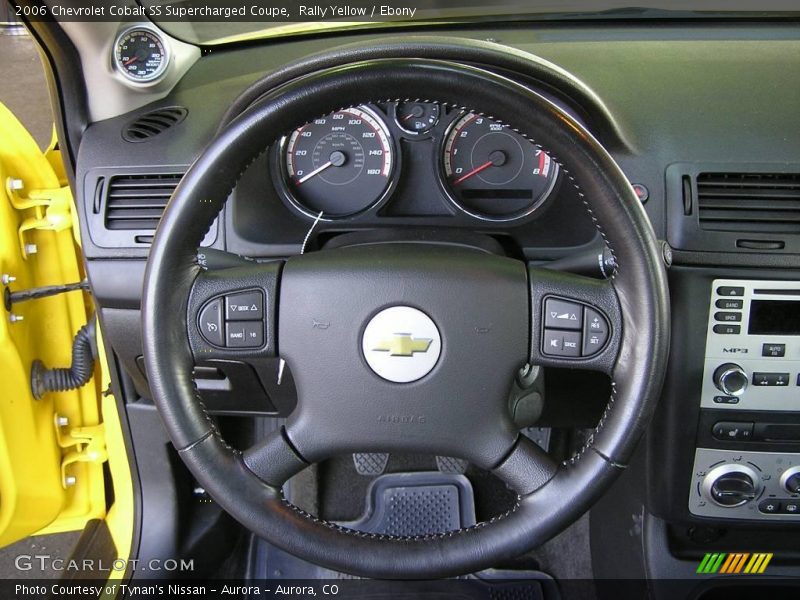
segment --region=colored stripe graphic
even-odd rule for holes
[[[773,553],[706,553],[699,565],[696,572],[699,574],[763,574],[773,557]]]
[[[727,555],[726,553],[707,553],[705,556],[697,570],[697,573],[710,574],[716,573],[719,569]]]

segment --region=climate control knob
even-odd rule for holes
[[[788,492],[792,494],[800,494],[800,466],[793,466],[782,473],[780,481],[782,487]]]
[[[758,497],[761,490],[760,478],[754,470],[744,465],[724,464],[715,468],[705,477],[702,487],[704,494],[714,503],[723,507],[735,507],[740,506]]]
[[[725,394],[731,396],[740,396],[746,390],[748,383],[748,375],[741,366],[733,363],[727,363],[718,367],[715,371],[713,377],[714,383],[717,388]]]

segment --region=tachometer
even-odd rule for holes
[[[137,26],[123,32],[117,39],[114,50],[114,63],[119,71],[126,77],[134,82],[141,83],[154,81],[164,74],[169,62],[169,51],[167,45],[158,34],[149,28]]]
[[[541,205],[553,188],[558,174],[558,167],[548,154],[508,127],[489,118],[472,113],[468,113],[457,119],[451,128],[444,143],[442,161],[446,185],[451,197],[458,207],[475,217],[488,220],[501,221],[511,220],[528,215]]]
[[[389,188],[394,167],[394,153],[388,132],[378,116],[368,108],[361,106],[338,111],[316,120],[294,131],[284,143],[283,160],[289,193],[296,207],[306,214],[315,217],[322,211],[324,218],[347,217],[366,210],[381,200]]]

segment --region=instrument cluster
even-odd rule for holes
[[[282,199],[291,210],[307,218],[334,221],[378,213],[402,194],[421,195],[432,201],[440,200],[450,213],[461,213],[482,221],[499,222],[514,221],[532,215],[552,194],[559,176],[559,167],[548,154],[508,126],[476,113],[429,102],[396,102],[377,105],[362,105],[333,112],[297,128],[274,148],[272,160],[273,180]],[[414,181],[413,189],[400,184],[405,180]]]

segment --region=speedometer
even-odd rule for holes
[[[469,214],[478,218],[495,221],[507,221],[528,215],[541,205],[553,189],[558,173],[558,167],[548,154],[525,138],[508,127],[489,118],[473,113],[467,113],[457,119],[451,128],[444,143],[442,161],[447,191],[457,206]]]
[[[385,126],[377,115],[367,107],[361,106],[341,110],[315,120],[296,130],[285,140],[282,154],[288,191],[291,199],[297,208],[307,215],[315,217],[322,213],[323,218],[339,218],[355,215],[373,206],[385,196],[389,188],[394,168],[394,154],[391,140]]]

